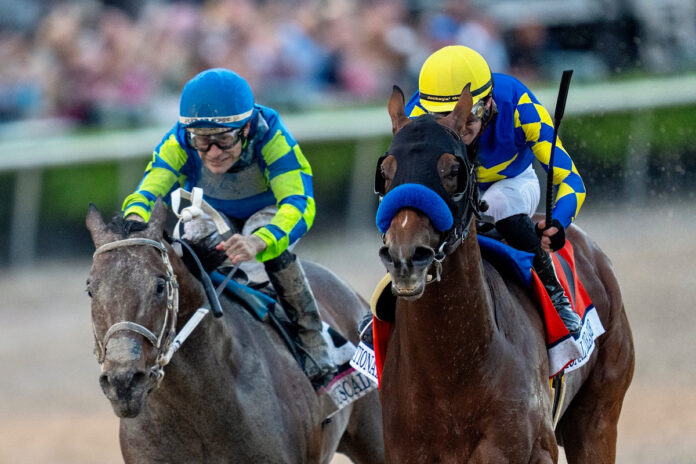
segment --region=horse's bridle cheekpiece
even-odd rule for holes
[[[128,238],[105,244],[97,248],[93,256],[122,247],[142,245],[151,246],[159,250],[166,269],[166,283],[167,297],[165,318],[159,334],[138,323],[130,321],[123,321],[113,324],[101,339],[97,336],[96,329],[92,321],[92,327],[95,340],[95,355],[99,364],[103,365],[106,355],[106,347],[110,338],[119,332],[132,332],[142,336],[148,340],[156,350],[157,354],[155,364],[150,368],[150,372],[157,378],[157,387],[161,382],[164,376],[164,368],[170,361],[173,355],[194,329],[207,314],[210,310],[206,308],[199,308],[190,318],[178,334],[176,332],[179,304],[179,287],[165,245],[161,242],[146,238]]]
[[[386,233],[393,217],[400,208],[410,207],[420,210],[430,218],[435,228],[444,233],[435,259],[440,261],[455,249],[468,232],[468,225],[474,216],[479,216],[478,193],[475,174],[475,166],[469,160],[466,154],[466,148],[459,135],[447,127],[438,123],[435,116],[426,114],[415,119],[396,133],[386,154],[379,158],[375,175],[375,191],[381,198],[376,217],[377,226],[382,234]],[[443,153],[452,153],[462,165],[458,174],[456,191],[451,196],[444,188],[437,168],[438,160]],[[381,164],[388,155],[395,157],[397,169],[387,193],[381,171]]]

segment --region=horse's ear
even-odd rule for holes
[[[470,113],[473,106],[473,101],[470,89],[470,82],[463,89],[458,101],[453,110],[443,121],[448,127],[452,128],[455,132],[460,133],[466,123],[468,116]]]
[[[150,218],[148,222],[148,231],[154,232],[156,240],[162,238],[162,233],[167,217],[167,206],[164,202],[161,196],[159,196],[156,201],[153,208]]]
[[[403,92],[398,86],[394,85],[392,94],[388,102],[388,110],[392,123],[392,133],[394,134],[405,125],[409,122],[409,119],[405,113],[405,100]]]
[[[95,246],[97,248],[109,241],[109,236],[107,227],[101,215],[96,206],[90,202],[86,219],[86,226],[90,233]]]

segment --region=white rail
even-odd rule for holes
[[[122,162],[124,180],[132,160],[145,160],[170,127],[154,127],[145,129],[108,132],[82,135],[67,134],[42,137],[40,133],[33,137],[0,141],[0,172],[16,172],[17,178],[14,194],[10,241],[10,259],[13,264],[29,263],[34,260],[42,170],[53,167],[100,162]],[[589,84],[574,83],[569,94],[566,110],[567,115],[604,113],[696,103],[696,74],[650,79]],[[315,112],[304,114],[281,115],[293,136],[301,143],[334,140],[365,140],[390,134],[391,127],[385,106]],[[532,89],[543,104],[552,112],[556,97],[557,85],[540,89]],[[370,160],[357,158],[362,164]],[[357,173],[361,177],[369,171]],[[131,179],[130,185],[137,181]]]

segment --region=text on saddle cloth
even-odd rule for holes
[[[327,410],[326,417],[330,417],[353,402],[377,388],[378,384],[376,378],[366,374],[354,366],[352,361],[360,351],[360,347],[355,346],[327,324],[322,321],[322,334],[329,347],[329,353],[332,361],[338,368],[338,374],[325,386],[318,393],[330,400],[330,406]]]

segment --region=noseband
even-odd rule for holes
[[[152,375],[156,376],[158,386],[164,376],[164,368],[169,362],[174,353],[207,313],[208,308],[199,308],[182,329],[179,334],[175,336],[177,319],[179,307],[179,287],[169,259],[167,250],[163,243],[145,238],[129,238],[104,244],[96,250],[93,257],[105,252],[124,247],[142,245],[151,246],[159,250],[166,269],[167,302],[164,323],[157,337],[153,331],[142,325],[131,321],[123,321],[113,324],[107,331],[103,338],[99,340],[93,321],[92,326],[95,339],[95,354],[99,364],[103,365],[106,354],[106,347],[110,338],[119,332],[132,332],[142,336],[148,340],[156,350],[157,355],[155,364],[150,368]]]

